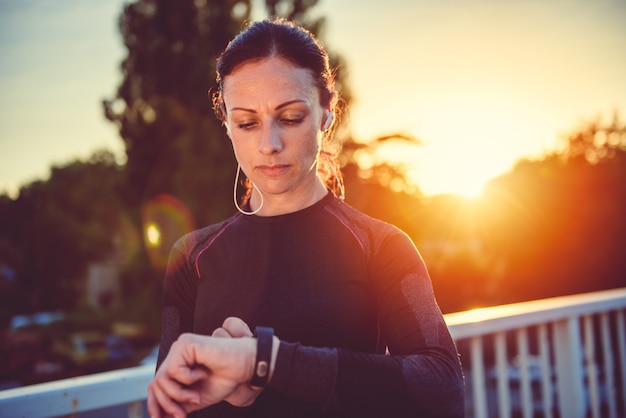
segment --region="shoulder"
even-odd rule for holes
[[[406,233],[394,225],[384,221],[372,217],[360,211],[346,203],[338,199],[334,199],[326,206],[326,210],[357,238],[362,248],[366,251],[371,253],[377,251],[386,241],[398,239],[404,241],[412,242]]]
[[[235,214],[230,217],[222,221],[193,231],[178,239],[173,246],[173,250],[183,254],[188,258],[194,258],[215,240],[226,229],[242,215],[238,214]]]

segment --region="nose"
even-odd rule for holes
[[[259,151],[265,154],[273,154],[282,151],[283,147],[283,143],[280,134],[279,128],[276,124],[272,123],[267,123],[263,128],[260,133]]]

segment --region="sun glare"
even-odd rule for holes
[[[448,187],[449,193],[468,198],[476,198],[481,195],[487,180],[480,178],[473,178],[469,176],[461,179],[457,179],[456,184],[452,187]]]
[[[470,198],[479,197],[487,181],[497,174],[497,169],[484,162],[478,162],[465,152],[449,150],[438,154],[437,146],[430,149],[426,146],[413,146],[393,144],[378,148],[377,157],[384,161],[405,166],[408,182],[419,187],[422,193],[429,195],[442,194],[453,194]]]
[[[412,127],[404,126],[421,141],[422,145],[410,147],[390,145],[379,150],[378,157],[384,160],[406,164],[409,182],[416,184],[425,195],[454,194],[466,197],[479,197],[488,181],[509,171],[518,159],[535,156],[527,151],[530,142],[544,136],[536,123],[530,123],[529,111],[537,111],[525,97],[509,95],[504,92],[468,89],[458,89],[454,91],[439,92],[438,97],[432,97],[428,107],[420,106],[416,103],[406,102],[397,107],[404,112],[396,112],[399,121],[410,120],[411,115],[419,115],[419,119]]]
[[[464,161],[460,161],[454,162],[448,159],[448,162],[442,163],[440,166],[431,168],[427,170],[417,164],[408,174],[412,182],[417,184],[425,195],[448,194],[452,194],[469,198],[475,198],[481,195],[486,183],[496,175],[489,172],[488,167],[474,167],[470,162]],[[425,178],[427,171],[429,177]]]

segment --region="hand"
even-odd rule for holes
[[[247,384],[252,376],[256,354],[256,339],[246,337],[232,338],[183,334],[173,345],[148,388],[148,409],[151,417],[158,418],[163,416],[162,412],[175,417],[185,417],[187,413],[215,404],[232,396],[233,402],[245,402],[249,397],[243,398],[245,391],[235,394],[241,384]],[[228,326],[223,330],[230,335],[229,329],[238,336],[240,332],[238,325]],[[225,334],[216,330],[218,334]]]
[[[230,338],[252,337],[253,333],[245,322],[239,318],[231,317],[225,320],[221,327],[216,329],[212,334],[213,337]],[[252,388],[247,382],[239,385],[235,391],[224,400],[235,406],[243,407],[251,405],[262,392],[262,388]]]

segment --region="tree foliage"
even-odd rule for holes
[[[122,64],[124,78],[114,98],[104,101],[105,117],[117,124],[126,149],[127,158],[126,175],[128,187],[127,196],[129,205],[138,209],[148,200],[161,193],[173,195],[188,207],[200,226],[222,219],[232,212],[232,185],[236,166],[230,143],[220,123],[213,114],[210,95],[215,88],[215,62],[220,53],[251,17],[251,1],[141,0],[126,5],[120,19],[120,29],[128,54]],[[315,32],[321,30],[323,20],[306,20],[307,12],[317,1],[266,1],[268,14],[285,16],[300,22]]]
[[[441,294],[458,295],[446,299],[447,309],[458,310],[470,307],[497,304],[626,286],[626,260],[624,256],[626,241],[626,125],[615,118],[609,123],[590,123],[576,130],[566,137],[561,151],[551,153],[538,160],[520,160],[512,171],[492,180],[480,201],[473,204],[470,210],[452,211],[439,204],[427,217],[429,224],[437,219],[432,213],[444,214],[445,221],[435,222],[435,230],[444,235],[446,230],[456,230],[456,236],[447,235],[456,248],[443,263],[431,263],[436,270],[434,275]],[[466,255],[463,269],[450,262],[462,255]],[[480,283],[482,287],[467,288],[466,293],[457,293],[469,282],[473,287]],[[465,226],[463,230],[451,226],[458,220]],[[458,203],[447,207],[459,209]]]
[[[112,232],[118,230],[122,204],[118,198],[121,172],[110,151],[96,152],[88,161],[74,161],[62,166],[52,168],[50,178],[46,181],[38,181],[22,187],[18,198],[14,200],[2,197],[0,207],[0,264],[4,263],[12,268],[19,279],[19,294],[23,296],[9,302],[15,304],[18,311],[30,307],[34,309],[55,309],[59,307],[70,307],[75,306],[88,263],[112,255],[114,242]]]
[[[203,2],[188,0],[175,1],[161,0],[156,1],[142,0],[126,5],[120,19],[120,29],[128,54],[122,65],[124,78],[114,98],[104,102],[105,115],[118,126],[126,148],[127,160],[126,171],[128,204],[138,210],[145,201],[161,193],[173,194],[187,204],[201,223],[209,222],[225,215],[229,210],[230,180],[234,173],[234,161],[229,143],[219,123],[214,117],[208,92],[215,85],[215,61],[231,37],[238,32],[250,13],[250,2],[219,1]]]
[[[71,307],[76,301],[79,276],[84,277],[85,265],[109,256],[114,249],[124,252],[123,281],[127,295],[150,295],[150,303],[158,303],[158,281],[162,273],[154,269],[155,259],[166,257],[174,240],[187,231],[177,227],[171,218],[161,224],[158,253],[151,253],[145,236],[146,214],[155,213],[158,218],[168,213],[150,206],[162,196],[169,196],[191,214],[192,221],[184,224],[189,228],[214,222],[232,213],[232,185],[235,169],[233,153],[223,128],[214,116],[207,93],[215,87],[215,61],[228,42],[251,16],[251,2],[226,0],[194,1],[139,0],[125,5],[119,21],[119,26],[128,54],[120,66],[124,77],[113,98],[102,102],[106,117],[117,125],[126,149],[127,162],[123,167],[117,166],[111,154],[98,153],[88,162],[77,161],[53,169],[49,180],[32,183],[22,188],[19,199],[0,198],[0,265],[16,270],[20,285],[33,301],[30,308]],[[286,0],[268,1],[264,4],[268,15],[280,15],[297,21],[319,35],[323,29],[324,18],[312,19],[308,13],[317,1]],[[346,104],[351,98],[344,65],[339,55],[331,53],[331,64],[337,68],[337,83]],[[344,159],[348,173],[354,173],[353,183],[360,181],[354,159]],[[348,124],[345,120],[338,130],[346,143],[351,142]]]
[[[154,198],[163,195],[173,196],[192,214],[193,225],[203,226],[225,218],[234,211],[232,191],[236,167],[232,148],[223,128],[213,113],[210,96],[215,87],[215,61],[228,43],[244,26],[252,13],[250,1],[138,0],[125,6],[120,19],[120,30],[129,53],[122,63],[124,78],[114,98],[103,102],[106,117],[117,125],[126,148],[127,162],[125,169],[127,203],[137,224],[141,223],[140,215]],[[316,33],[322,29],[323,19],[307,18],[309,10],[317,1],[285,0],[265,3],[268,14],[283,16],[297,21]],[[161,246],[152,250],[166,253],[177,238],[186,231],[176,230],[174,234],[168,234],[164,227]]]
[[[96,153],[89,161],[75,161],[53,169],[49,180],[24,185],[17,200],[0,195],[0,279],[8,267],[14,272],[22,297],[5,290],[6,281],[0,281],[4,306],[10,305],[13,313],[26,309],[69,308],[75,305],[87,264],[120,251],[123,255],[122,281],[128,298],[124,314],[157,324],[161,271],[173,242],[187,230],[221,220],[233,212],[232,189],[236,166],[231,145],[213,112],[207,92],[215,87],[215,59],[252,13],[252,1],[216,0],[139,0],[125,5],[118,24],[128,53],[122,64],[123,80],[113,97],[103,102],[105,116],[117,125],[126,150],[127,163],[120,167],[109,152]],[[616,115],[612,121],[589,123],[565,138],[563,149],[538,160],[521,160],[511,171],[490,182],[481,200],[472,203],[454,196],[423,197],[418,188],[407,183],[404,168],[377,158],[377,150],[393,141],[418,146],[419,140],[400,134],[358,141],[352,136],[347,118],[338,126],[338,140],[344,144],[341,160],[347,191],[347,202],[368,214],[399,226],[413,238],[428,264],[442,309],[448,311],[625,285],[626,263],[623,256],[626,240],[626,128]],[[285,16],[303,24],[323,39],[324,19],[310,17],[317,0],[265,0],[266,14]],[[337,69],[337,84],[347,105],[352,101],[347,68],[340,55],[331,53],[331,63]]]

